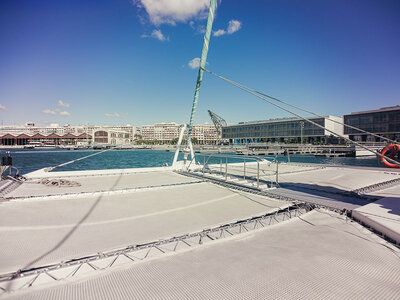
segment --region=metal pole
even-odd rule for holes
[[[188,125],[184,124],[181,129],[180,132],[180,134],[178,140],[177,146],[174,157],[172,165],[173,166],[175,167],[177,164],[178,156],[180,151],[181,145],[183,139],[184,133]]]
[[[259,188],[259,161],[257,161],[257,188]]]
[[[246,159],[244,159],[244,181],[246,178]]]
[[[227,181],[227,176],[228,162],[228,157],[226,157],[226,161],[225,172],[225,181]]]
[[[304,121],[300,122],[301,132],[301,146],[303,143],[303,134],[304,122],[302,122]]]
[[[220,174],[222,174],[222,158],[220,158]]]
[[[203,156],[203,175],[204,177],[205,165],[205,156]]]
[[[276,159],[276,184],[278,187],[278,162]]]

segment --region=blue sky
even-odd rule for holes
[[[0,118],[3,124],[22,124],[26,122],[72,124],[128,124],[140,125],[158,122],[188,122],[191,108],[197,71],[189,66],[189,62],[200,56],[206,12],[206,0],[187,0],[187,5],[178,5],[179,0],[90,0],[47,1],[1,0],[0,6]],[[321,114],[343,115],[355,111],[373,109],[400,104],[400,1],[396,0],[278,0],[222,0],[219,4],[213,30],[218,33],[211,38],[207,67],[212,71],[259,90]],[[210,75],[205,74],[199,100],[195,123],[211,122],[206,111],[210,109],[230,123],[290,116]]]

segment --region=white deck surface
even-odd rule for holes
[[[375,202],[355,209],[352,213],[353,217],[359,220],[390,238],[400,244],[400,197],[386,197]]]
[[[211,226],[220,225],[277,210],[288,206],[290,203],[224,188],[208,183],[194,183],[111,195],[105,194],[77,198],[73,194],[71,197],[28,199],[0,203],[0,233],[1,249],[0,274],[63,261],[134,244],[144,243],[202,230]],[[163,172],[159,174],[155,173],[148,180],[155,182],[162,181],[185,182],[194,180],[181,175]],[[28,183],[24,183],[13,194],[25,195],[33,187]],[[108,177],[115,184],[116,178]],[[134,186],[138,181],[132,180]],[[100,189],[104,186],[101,182]]]
[[[40,183],[40,179],[35,178],[25,182],[17,189],[5,195],[5,198],[28,197],[34,196],[57,195],[76,193],[87,193],[99,191],[114,191],[128,189],[140,188],[156,186],[191,183],[192,182],[200,182],[197,180],[179,175],[170,171],[149,172],[137,173],[126,173],[113,171],[115,172],[112,174],[97,174],[89,176],[84,175],[80,176],[70,176],[71,172],[58,172],[58,175],[65,175],[58,178],[63,178],[69,181],[80,183],[80,186],[65,186],[61,187],[53,186],[48,186]]]
[[[48,172],[47,168],[40,169],[24,175],[26,177],[30,179],[40,178],[47,177],[75,177],[104,175],[108,175],[131,174],[142,173],[157,172],[155,173],[166,171],[172,171],[172,166],[166,167],[153,167],[139,168],[117,169],[112,169],[92,170],[70,171],[54,171]]]
[[[308,202],[319,205],[323,205],[335,208],[351,210],[370,203],[376,198],[383,197],[400,195],[400,190],[399,186],[392,186],[397,183],[389,183],[400,178],[400,171],[394,171],[383,168],[354,167],[344,166],[329,166],[292,163],[280,163],[278,168],[279,172],[278,177],[279,188],[275,190],[269,190],[270,193],[286,196],[302,201]],[[243,163],[228,164],[227,173],[227,178],[228,182],[237,183],[244,185],[252,178],[252,187],[257,186],[256,182],[257,174],[257,163],[251,162],[247,162],[245,168]],[[259,186],[263,189],[268,188],[268,184],[276,185],[276,164],[264,161],[259,164],[260,169],[259,176]],[[221,180],[225,180],[225,165],[209,165],[210,173],[207,169],[205,175],[211,178],[213,177]],[[385,187],[380,187],[376,190],[370,190],[368,187],[385,183]],[[361,191],[362,195],[368,197],[362,198],[355,193],[364,188],[369,189]],[[200,168],[196,173],[201,176],[202,172]]]
[[[397,185],[386,188],[381,190],[370,192],[369,194],[377,196],[386,197],[392,197],[395,195],[399,196],[400,198],[400,186],[398,183]]]
[[[334,192],[346,192],[354,190],[374,184],[400,178],[400,171],[389,171],[384,168],[367,168],[357,167],[353,168],[346,166],[329,166],[293,163],[280,163],[278,167],[279,173],[278,180],[281,185],[290,185],[303,188],[316,189]],[[265,163],[260,163],[260,180],[271,181],[275,181],[276,177],[276,163],[271,163],[268,165],[266,161]],[[228,164],[228,174],[243,176],[243,163]],[[246,165],[246,175],[254,177],[257,173],[257,164],[249,161]],[[225,164],[221,169],[219,165],[210,165],[211,170],[225,172]]]
[[[390,180],[399,178],[398,174],[387,173],[385,169],[380,170],[362,169],[343,167],[336,167],[332,166],[324,169],[310,171],[297,174],[296,173],[290,174],[282,174],[279,179],[281,183],[287,183],[303,185],[304,187],[321,188],[332,191],[350,191],[374,184]]]
[[[281,188],[269,191],[272,193],[287,196],[298,200],[340,209],[355,210],[353,215],[369,226],[389,237],[400,245],[400,186],[397,182],[389,183],[400,179],[400,170],[396,169],[341,166],[324,166],[286,163],[280,163],[279,168],[279,184]],[[260,180],[274,182],[275,178],[276,164],[260,163]],[[242,179],[244,172],[244,163],[236,163],[228,166],[228,174],[236,180]],[[246,176],[255,178],[257,169],[257,163],[246,163]],[[371,190],[367,189],[361,194],[369,199],[363,199],[348,192],[381,184],[385,185]],[[226,172],[224,166],[209,165],[214,174]],[[372,204],[370,198],[379,198],[388,197]]]
[[[256,231],[202,246],[190,251],[123,266],[118,269],[100,271],[94,276],[68,280],[40,287],[27,289],[4,296],[4,299],[165,299],[400,299],[400,267],[399,250],[391,246],[357,224],[352,222],[346,222],[342,216],[331,212],[321,210],[308,213],[302,217]]]
[[[400,295],[400,251],[369,231],[335,213],[321,210],[308,213],[302,217],[250,233],[200,246],[194,250],[164,256],[108,270],[96,271],[87,276],[67,279],[56,283],[45,284],[1,296],[5,298],[38,299],[208,299],[212,298],[231,299],[301,298],[306,299],[398,299]],[[0,203],[0,274],[52,264],[129,246],[165,239],[260,215],[287,207],[292,203],[227,188],[175,173],[168,168],[151,168],[153,169],[110,170],[46,173],[42,170],[30,174],[28,181],[6,195]],[[304,201],[338,204],[342,208],[353,209],[363,205],[363,199],[343,204],[345,200],[344,192],[399,178],[399,172],[388,172],[384,169],[365,170],[361,168],[296,166],[282,164],[279,179],[286,187],[269,191]],[[400,237],[399,186],[390,186],[370,193],[371,195],[390,197],[354,210],[364,222],[379,230],[383,228],[394,237]],[[40,183],[41,176],[54,179],[61,178],[80,183],[78,187],[62,187],[46,186]],[[233,164],[227,169],[235,175],[240,174],[241,164]],[[247,165],[250,176],[254,164]],[[271,175],[265,175],[264,180],[271,180]]]

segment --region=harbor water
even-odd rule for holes
[[[173,160],[174,152],[170,152],[157,150],[110,150],[92,157],[78,161],[62,167],[57,168],[53,171],[66,171],[87,170],[110,169],[138,168],[147,167],[159,167],[166,164],[171,165]],[[100,150],[38,150],[10,149],[14,166],[19,169],[20,174],[25,174],[42,168],[54,166],[98,152]],[[375,157],[360,158],[350,157],[338,157],[332,158],[297,155],[290,155],[290,162],[323,164],[338,165],[366,166],[373,167],[382,167]],[[211,157],[208,162],[211,163],[220,163],[220,158]],[[284,156],[279,156],[278,161],[287,162],[288,158]],[[271,160],[275,157],[269,156],[257,156],[257,157]],[[237,162],[242,161],[239,157],[228,161],[229,162]],[[203,157],[199,157],[199,162],[203,163]],[[181,153],[179,159],[184,158]]]

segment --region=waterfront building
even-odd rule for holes
[[[147,140],[157,140],[161,142],[169,142],[179,136],[179,130],[181,125],[172,122],[168,123],[158,123],[151,125],[146,125],[142,126],[142,130],[141,131],[142,135],[142,139]]]
[[[214,125],[215,124],[203,124],[201,125],[193,125],[192,134],[192,138],[196,138],[199,144],[217,144],[221,137],[218,133]],[[186,132],[185,135],[186,137]]]
[[[127,130],[120,130],[114,127],[115,126],[111,127],[103,126],[105,127],[99,127],[93,130],[92,139],[92,143],[95,144],[109,144],[116,145],[131,144],[133,141],[134,136],[132,136],[131,132]]]
[[[395,140],[400,140],[400,107],[398,104],[397,106],[381,108],[376,110],[353,112],[347,115],[344,115],[344,123],[359,128],[363,130]],[[368,134],[360,132],[351,128],[345,127],[344,132],[345,134],[349,135],[349,138],[355,141],[368,142],[373,142],[380,141],[380,139]]]
[[[170,123],[159,123],[152,125],[143,125],[141,131],[142,135],[142,139],[147,140],[156,140],[162,143],[171,143],[175,139],[179,138],[180,129],[182,125],[172,122]],[[196,139],[198,144],[216,144],[220,138],[213,124],[203,124],[199,125],[193,125],[192,138]],[[188,133],[185,130],[185,139]]]
[[[64,126],[61,126],[57,124],[52,124],[48,126],[36,126],[32,123],[27,123],[26,125],[2,126],[0,128],[0,145],[25,145],[35,143],[35,144],[54,145],[68,145],[96,143],[109,144],[127,144],[132,142],[137,134],[140,134],[140,128],[131,125],[121,126],[100,126],[86,125],[72,126],[68,124]]]
[[[328,129],[337,134],[343,135],[343,125],[332,122],[332,120],[343,123],[343,119],[335,116],[326,116],[322,118],[308,118],[315,123],[325,127],[325,129],[319,127],[313,124],[298,118],[291,118],[271,119],[262,121],[244,122],[240,122],[239,124],[223,126],[222,129],[222,139],[228,139],[230,143],[240,143],[267,142],[277,142],[282,143],[286,142],[299,143],[302,141],[304,143],[312,143],[316,142],[329,143],[338,143],[339,139],[333,134],[326,129]]]

